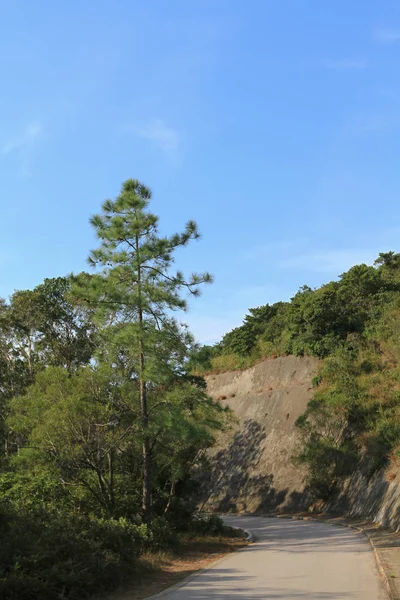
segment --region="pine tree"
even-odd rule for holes
[[[137,180],[130,179],[123,184],[121,192],[115,201],[106,200],[102,207],[102,214],[93,216],[91,221],[101,245],[90,253],[89,264],[99,270],[91,279],[85,278],[81,284],[80,294],[95,308],[98,324],[103,335],[107,337],[106,352],[111,348],[117,349],[111,360],[124,364],[127,376],[137,382],[140,423],[142,438],[142,515],[147,521],[151,515],[152,493],[152,453],[150,433],[151,421],[147,400],[148,389],[154,390],[179,372],[192,340],[190,334],[171,316],[175,310],[187,310],[187,301],[182,292],[186,292],[186,296],[198,296],[200,292],[199,285],[213,281],[210,273],[192,274],[187,280],[181,271],[173,271],[174,251],[199,238],[196,222],[188,221],[184,231],[165,238],[158,234],[158,217],[147,210],[152,192]]]

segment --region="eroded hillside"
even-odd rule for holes
[[[221,435],[210,457],[210,471],[204,484],[205,509],[232,510],[252,512],[279,509],[285,510],[303,508],[309,503],[309,497],[304,491],[304,472],[293,464],[291,458],[295,452],[298,441],[295,421],[304,411],[313,393],[311,381],[318,365],[317,358],[288,356],[265,360],[246,370],[206,376],[208,392],[213,398],[230,407],[237,419],[230,430]]]
[[[233,411],[232,427],[220,435],[215,446],[208,454],[210,469],[202,475],[203,508],[207,510],[246,512],[295,511],[310,508],[318,498],[305,491],[306,470],[293,463],[292,458],[299,448],[299,433],[295,425],[296,420],[304,411],[314,392],[311,383],[319,362],[316,358],[288,356],[265,360],[246,370],[206,376],[208,393]],[[400,528],[400,470],[398,464],[391,462],[372,474],[366,461],[362,461],[354,473],[341,481],[332,497],[319,507],[330,512],[364,517],[395,529]]]

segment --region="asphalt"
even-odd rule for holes
[[[214,599],[223,600],[234,599],[259,600],[263,599],[286,600],[383,600],[387,597],[380,579],[374,556],[369,543],[362,534],[354,530],[318,522],[261,517],[229,516],[224,519],[227,524],[251,531],[257,540],[246,548],[228,556],[207,570],[154,597],[158,598],[165,597],[169,600],[205,600]]]

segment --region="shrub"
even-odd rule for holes
[[[53,600],[57,598],[66,598],[76,600],[88,597],[97,590],[105,590],[113,588],[121,582],[131,569],[135,559],[139,554],[152,545],[154,535],[146,525],[136,525],[123,519],[116,521],[107,521],[77,516],[62,516],[27,513],[23,515],[3,503],[0,519],[0,597],[4,600],[31,600],[35,598],[42,600]]]
[[[147,546],[147,549],[152,550],[157,550],[164,549],[176,545],[177,541],[177,533],[166,519],[162,517],[154,517],[151,522],[149,531],[150,535],[150,542]]]
[[[221,518],[215,515],[212,515],[207,517],[195,516],[192,521],[190,525],[190,533],[201,534],[216,536],[219,535],[224,535],[228,529],[224,524]]]

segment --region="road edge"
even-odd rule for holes
[[[246,535],[246,540],[250,543],[254,543],[256,540],[257,539],[253,532],[249,530],[234,526],[230,525],[229,527],[238,531],[241,531],[245,533]]]
[[[146,598],[143,600],[154,600],[165,597],[174,592],[178,590],[185,585],[189,583],[216,566],[221,563],[232,555],[232,552],[222,557],[209,564],[206,568],[200,570],[187,577],[176,584],[167,588],[164,590]],[[250,543],[254,543],[256,539],[255,535],[249,530],[238,527],[229,526],[234,529],[242,531],[246,534],[246,540]],[[236,554],[237,553],[245,551],[248,548],[244,547],[236,550]]]
[[[370,545],[374,555],[378,570],[380,574],[389,600],[400,600],[400,598],[390,575],[388,575],[386,566],[384,562],[381,558],[378,549],[375,545],[373,539],[367,531],[362,527],[350,523],[342,522],[343,523],[334,522],[328,518],[329,519],[319,518],[315,518],[311,516],[297,516],[273,515],[277,518],[287,518],[295,520],[303,520],[323,523],[335,526],[351,528],[358,531],[364,535],[368,541]]]

